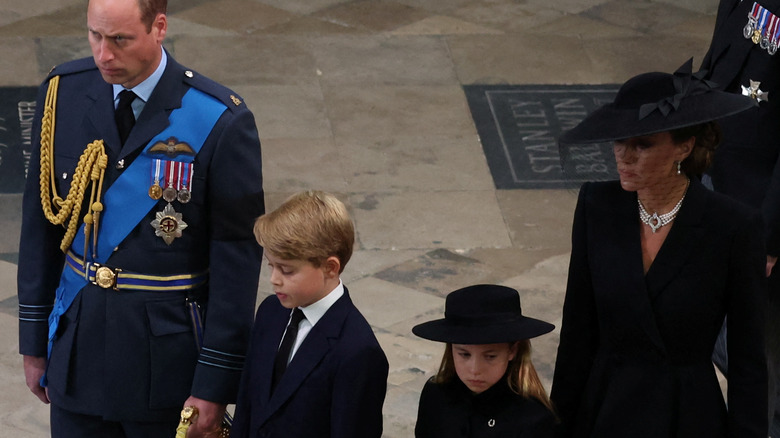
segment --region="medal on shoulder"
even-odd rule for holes
[[[188,226],[184,220],[181,213],[176,212],[173,206],[169,202],[163,210],[156,213],[156,217],[150,224],[155,230],[155,235],[162,238],[165,243],[169,246],[174,240],[174,239],[182,236],[182,232]]]

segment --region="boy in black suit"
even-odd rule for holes
[[[254,228],[255,236],[264,250],[271,273],[271,282],[275,295],[265,299],[258,308],[239,393],[232,437],[340,437],[380,438],[382,433],[382,407],[386,390],[388,362],[368,323],[353,304],[339,277],[351,255],[354,241],[354,227],[344,204],[330,194],[310,191],[294,195],[274,211],[258,218]]]

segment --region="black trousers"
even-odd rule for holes
[[[102,417],[75,413],[51,404],[50,413],[51,438],[173,438],[179,419],[174,418],[166,422],[127,422],[105,421]]]

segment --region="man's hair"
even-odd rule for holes
[[[328,257],[335,256],[340,260],[340,273],[344,269],[352,254],[354,242],[354,226],[345,205],[331,194],[320,191],[304,191],[296,194],[287,199],[279,208],[258,218],[254,225],[254,234],[259,244],[267,251],[275,256],[285,260],[304,260],[319,268]]]
[[[155,19],[158,14],[167,14],[167,0],[137,0],[141,14],[141,21],[147,26],[147,32],[150,32]]]

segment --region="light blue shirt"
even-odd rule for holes
[[[159,64],[155,71],[146,79],[136,86],[131,89],[138,97],[131,104],[136,121],[159,81],[167,65],[167,55],[161,47],[162,56]],[[118,96],[121,91],[126,89],[118,84],[112,84],[114,96],[114,107],[117,107],[119,100]]]

